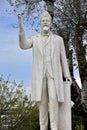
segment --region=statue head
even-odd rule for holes
[[[45,18],[43,17],[48,17],[50,20],[51,22],[51,16],[48,11],[43,11],[40,17],[40,19]]]
[[[50,16],[49,12],[45,11],[41,14],[41,18],[40,16],[42,30],[49,30],[51,26],[51,14]]]

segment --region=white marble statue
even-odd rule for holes
[[[40,16],[42,30],[40,34],[33,36],[30,37],[26,39],[23,27],[23,23],[20,17],[18,17],[19,27],[19,42],[20,48],[25,49],[27,49],[32,48],[33,56],[33,66],[32,79],[32,83],[31,100],[39,103],[39,116],[40,126],[40,130],[48,130],[48,112],[49,110],[50,120],[50,126],[51,130],[67,130],[71,130],[71,126],[70,121],[71,121],[70,110],[70,86],[71,80],[67,62],[64,45],[63,40],[60,36],[54,34],[50,31],[51,23],[51,18],[50,14],[46,11],[45,11],[41,14],[41,18]],[[65,77],[66,81],[65,86],[63,80],[63,76]],[[68,123],[64,123],[66,122],[65,120],[67,120]],[[66,96],[63,95],[66,93]],[[68,93],[66,90],[68,89]],[[69,95],[68,97],[67,99],[67,95]],[[60,109],[61,107],[61,111]],[[65,113],[65,117],[64,115]]]

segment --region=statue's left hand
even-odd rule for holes
[[[66,83],[69,83],[71,86],[72,83],[72,81],[71,77],[66,77]]]

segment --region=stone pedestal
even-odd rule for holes
[[[59,124],[58,122],[59,126],[59,130],[71,130],[71,98],[70,85],[69,83],[64,82],[64,96],[65,94],[64,101],[65,99],[64,103],[60,103],[59,108]]]

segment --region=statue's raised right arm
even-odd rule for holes
[[[20,16],[18,16],[18,20],[19,28],[19,45],[21,49],[28,49],[32,47],[33,45],[33,43],[32,38],[30,38],[26,39],[24,30],[23,25],[23,21]]]

